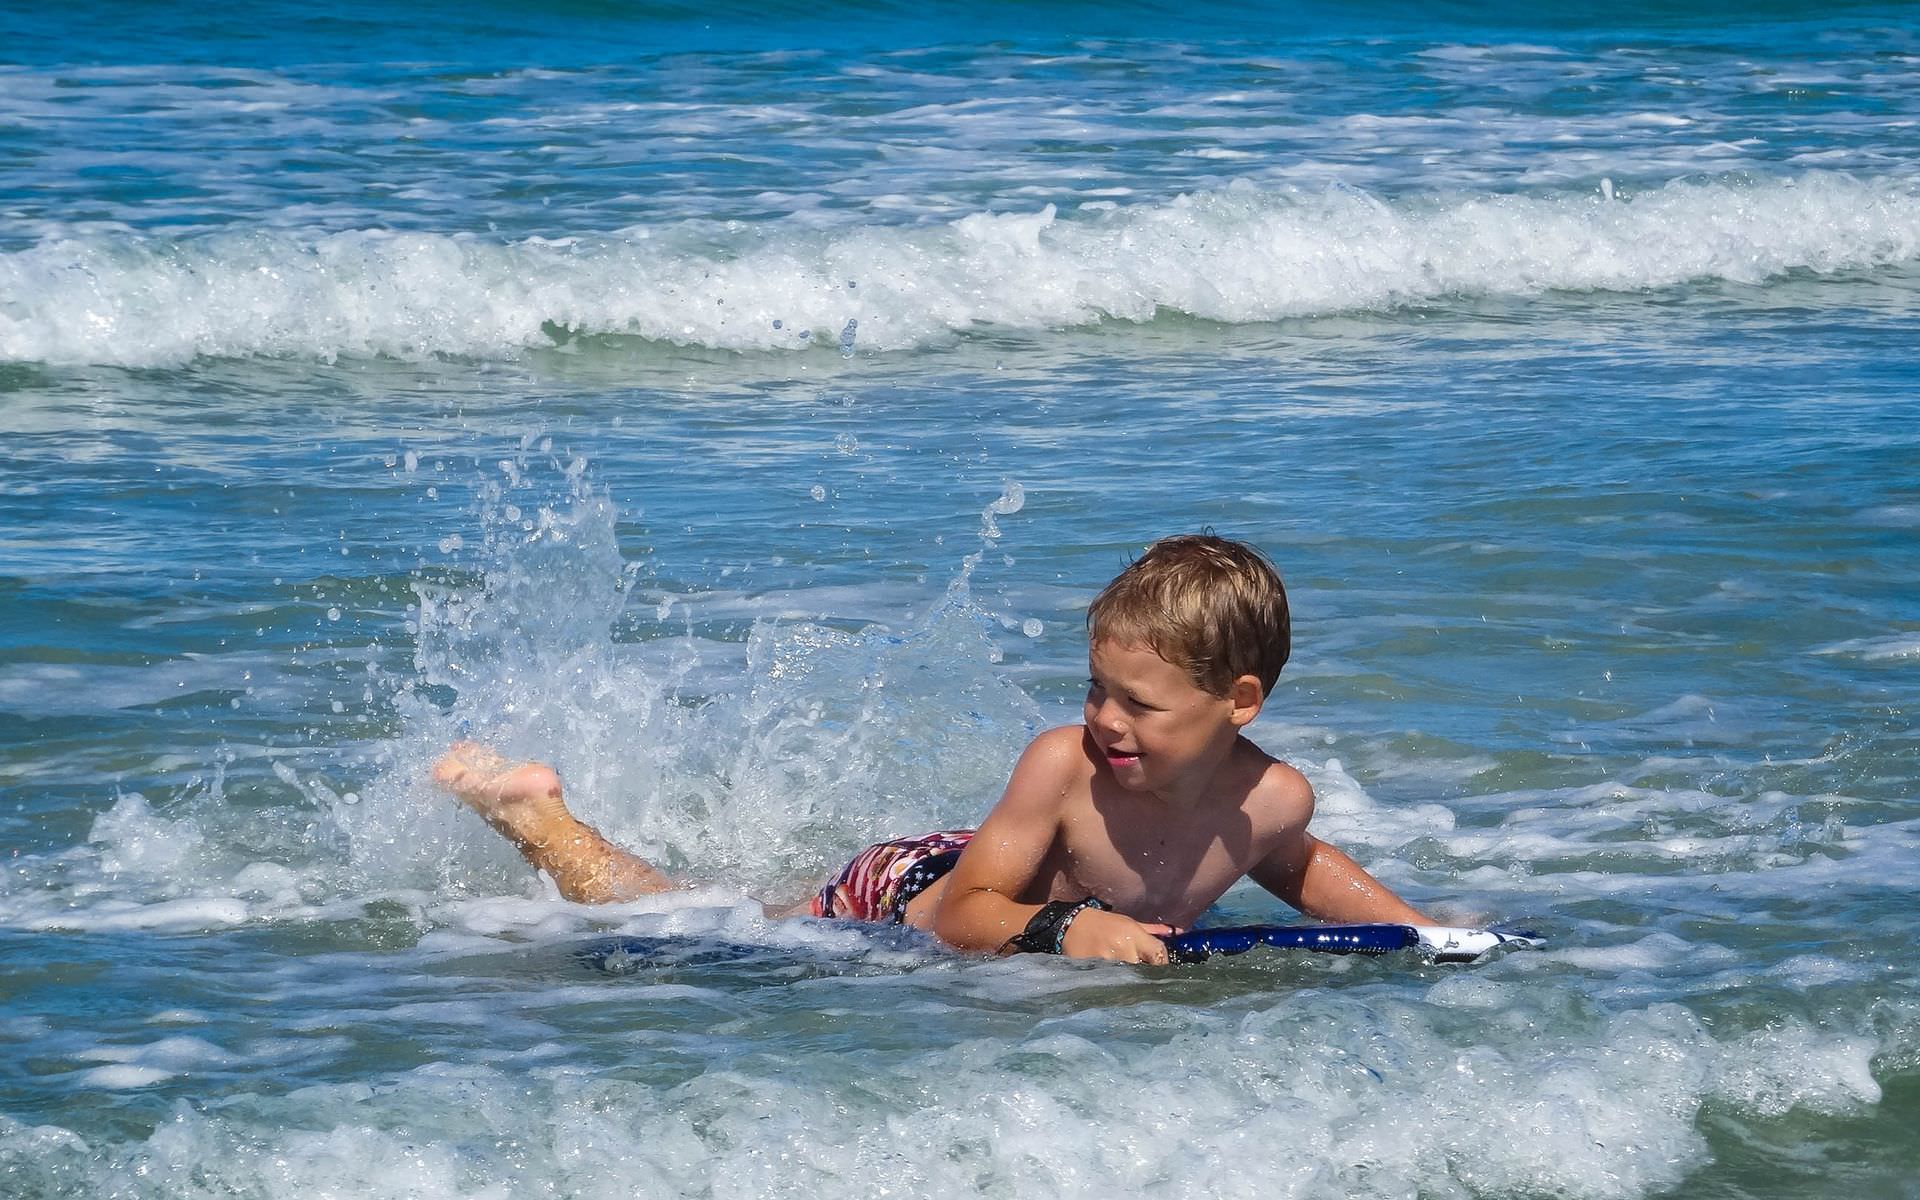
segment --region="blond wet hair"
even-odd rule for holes
[[[1186,672],[1196,686],[1216,696],[1225,696],[1236,679],[1250,674],[1260,681],[1264,694],[1272,690],[1290,654],[1290,617],[1286,594],[1278,572],[1260,552],[1247,544],[1207,533],[1172,536],[1156,542],[1108,584],[1089,606],[1087,621],[1089,642],[1143,645]]]

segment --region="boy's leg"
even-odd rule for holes
[[[566,900],[583,903],[608,903],[672,889],[676,884],[644,860],[616,846],[573,816],[564,804],[559,778],[551,768],[539,763],[514,763],[478,743],[457,742],[433,769],[433,780],[473,809],[497,831],[511,841],[530,865],[549,874]]]

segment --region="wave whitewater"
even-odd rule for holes
[[[1677,181],[1637,195],[1481,195],[1385,200],[1353,189],[1281,193],[1240,185],[1156,204],[1015,215],[978,214],[939,226],[873,226],[835,231],[695,222],[601,236],[502,243],[474,235],[356,231],[307,236],[270,230],[184,236],[95,235],[51,240],[0,257],[0,361],[137,367],[176,366],[201,357],[513,357],[575,336],[612,335],[740,351],[796,350],[821,343],[891,351],[942,342],[976,329],[1048,330],[1177,314],[1229,323],[1399,308],[1456,298],[1525,297],[1552,291],[1642,291],[1698,281],[1761,283],[1795,271],[1826,273],[1899,265],[1920,258],[1920,194],[1910,182],[1817,172],[1768,181]]]

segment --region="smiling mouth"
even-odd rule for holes
[[[1103,753],[1111,765],[1126,765],[1138,762],[1141,756],[1137,753],[1130,753],[1109,749]]]

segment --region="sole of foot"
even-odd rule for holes
[[[455,743],[433,768],[432,776],[436,784],[445,789],[505,835],[518,841],[537,840],[554,821],[570,818],[562,800],[558,774],[542,763],[510,761],[485,745],[471,742]]]

